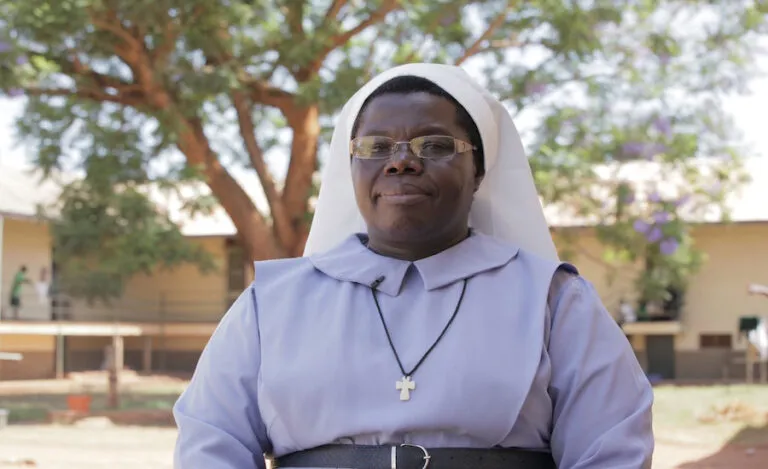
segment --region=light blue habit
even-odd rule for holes
[[[263,453],[282,454],[330,443],[384,444],[408,442],[430,447],[517,447],[551,451],[559,469],[649,469],[654,445],[651,426],[652,390],[620,328],[608,314],[592,286],[567,265],[541,258],[485,235],[475,233],[460,244],[427,259],[411,262],[384,257],[367,250],[358,236],[352,236],[331,251],[305,258],[258,262],[255,267],[255,281],[227,312],[203,353],[191,383],[174,408],[179,434],[175,456],[176,469],[247,469],[264,467]],[[382,275],[386,277],[377,289],[382,311],[405,369],[410,370],[438,337],[455,308],[464,278],[468,279],[466,294],[456,319],[438,345],[412,377],[416,385],[408,401],[402,401],[395,384],[402,376],[378,316],[369,285]]]

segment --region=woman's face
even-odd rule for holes
[[[352,176],[357,204],[366,223],[370,237],[397,243],[427,243],[453,237],[460,239],[466,235],[469,213],[474,193],[482,177],[477,177],[472,152],[466,152],[442,159],[424,160],[419,158],[405,145],[401,145],[391,159],[369,160],[352,159]],[[416,137],[431,135],[446,135],[469,143],[469,135],[456,123],[456,107],[445,98],[422,92],[404,94],[384,94],[370,101],[361,117],[356,137],[371,136],[385,136],[400,142],[409,141]]]

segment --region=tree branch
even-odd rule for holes
[[[280,109],[284,114],[288,112],[291,107],[294,103],[295,96],[293,94],[272,86],[261,81],[252,80],[246,83],[250,91],[250,97],[255,102]]]
[[[163,41],[150,52],[150,59],[154,65],[165,60],[174,50],[177,45],[177,41],[181,33],[182,25],[194,25],[197,20],[204,14],[205,8],[200,5],[196,5],[188,15],[184,14],[180,15],[178,22],[174,22],[170,16],[163,35]]]
[[[346,43],[352,38],[366,29],[384,19],[386,15],[399,8],[399,0],[383,0],[382,5],[367,18],[363,20],[356,26],[348,30],[330,38],[324,48],[320,50],[315,58],[299,75],[310,77],[316,74],[329,54],[334,50]]]
[[[91,22],[96,28],[109,33],[115,36],[123,42],[123,47],[117,46],[115,47],[117,55],[121,57],[127,63],[134,62],[138,53],[144,48],[143,39],[137,37],[127,28],[123,24],[115,11],[113,10],[98,12],[91,10],[89,14]]]
[[[322,27],[328,26],[331,22],[336,21],[338,15],[342,7],[347,4],[348,0],[333,0],[330,6],[326,12],[324,16]]]
[[[86,89],[74,90],[62,88],[43,88],[32,87],[24,89],[28,95],[35,96],[48,96],[77,97],[82,98],[97,102],[108,102],[122,105],[135,107],[139,108],[147,103],[139,97],[133,97],[121,95],[112,95],[98,90]]]
[[[237,115],[240,133],[250,160],[258,176],[270,208],[270,212],[273,219],[273,225],[277,235],[284,245],[292,246],[296,240],[296,234],[292,226],[284,205],[277,190],[273,179],[264,160],[262,151],[255,137],[255,126],[251,114],[251,108],[247,95],[240,91],[233,91],[232,98]]]
[[[170,22],[168,23],[162,36],[162,42],[151,51],[149,55],[150,61],[154,64],[158,64],[166,59],[172,53],[176,46],[176,43],[180,34],[181,27],[177,24]]]
[[[495,31],[497,29],[503,24],[511,7],[509,4],[505,9],[496,16],[482,35],[468,47],[464,53],[455,63],[456,66],[460,65],[468,59],[482,51],[482,44],[489,39]]]
[[[303,24],[305,0],[287,0],[287,11],[286,16],[289,27],[293,36],[292,40],[296,40],[300,41],[304,39],[305,35]]]
[[[143,32],[140,28],[136,27],[129,29],[121,21],[114,9],[103,12],[90,12],[92,24],[98,28],[111,33],[123,41],[123,46],[115,45],[115,52],[132,71],[135,82],[143,91],[149,105],[157,109],[163,109],[169,105],[171,100],[167,92],[156,82],[152,64],[142,36]]]
[[[121,93],[136,93],[141,91],[140,85],[130,82],[125,81],[117,77],[102,74],[95,71],[89,67],[83,64],[73,51],[73,57],[71,61],[63,60],[59,60],[62,71],[69,73],[78,77],[87,79],[101,89],[112,88]]]

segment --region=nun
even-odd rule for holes
[[[338,119],[304,257],[256,262],[255,279],[224,316],[201,356],[191,382],[173,409],[179,432],[174,457],[176,469],[264,469],[266,457],[283,468],[430,469],[588,469],[650,468],[654,444],[651,413],[653,392],[627,340],[589,282],[572,266],[558,260],[518,132],[505,108],[458,67],[430,64],[407,64],[381,73],[356,93],[344,107]]]

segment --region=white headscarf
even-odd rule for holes
[[[470,215],[470,226],[477,231],[512,243],[528,251],[556,261],[558,256],[547,225],[520,137],[508,112],[499,101],[482,89],[463,69],[453,66],[430,64],[408,64],[393,68],[375,77],[356,93],[342,109],[332,137],[329,159],[323,172],[321,186],[312,224],[304,254],[309,255],[331,249],[353,233],[365,233],[367,229],[357,206],[353,189],[349,148],[353,124],[366,98],[384,83],[396,77],[409,75],[424,78],[436,84],[455,98],[468,112],[478,127],[483,144],[486,174],[475,196]]]

